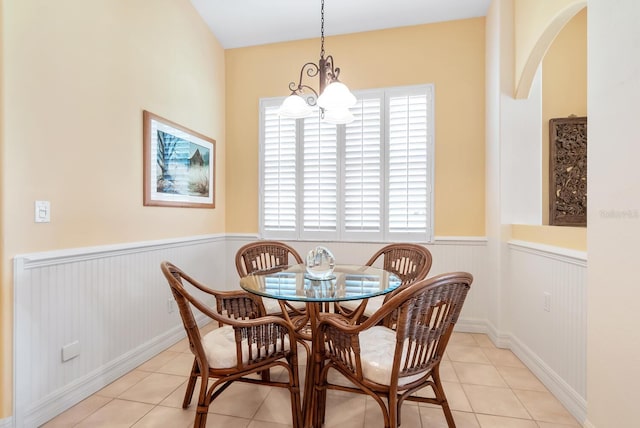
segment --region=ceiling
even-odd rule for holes
[[[190,0],[223,47],[227,49],[318,37],[320,36],[320,0]],[[325,0],[325,36],[336,35],[468,18],[485,16],[491,0]]]

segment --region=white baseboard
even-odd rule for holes
[[[6,418],[0,419],[0,428],[12,428],[14,427],[13,423],[13,419],[10,417]]]
[[[467,319],[459,318],[454,331],[468,333],[479,333],[486,334],[496,347],[501,348],[510,348],[510,341],[508,336],[499,333],[497,329],[489,322],[485,320],[475,319]]]
[[[509,349],[526,365],[547,388],[567,409],[579,422],[584,422],[584,428],[596,428],[586,420],[586,401],[574,390],[542,360],[516,338],[510,335],[500,333],[489,323],[484,320],[478,320],[460,319],[456,325],[455,331],[469,333],[485,333],[497,347]]]
[[[534,374],[547,388],[567,409],[579,422],[583,423],[586,419],[587,405],[586,400],[577,392],[573,389],[554,371],[538,356],[534,353],[523,343],[515,337],[509,337],[509,348]]]
[[[597,428],[587,419],[586,419],[583,424],[583,427],[586,428]]]
[[[137,367],[151,358],[165,350],[186,336],[184,329],[181,325],[149,342],[142,344],[132,351],[97,369],[88,375],[69,384],[38,404],[31,412],[25,414],[18,428],[27,427],[37,427],[76,404]],[[201,326],[210,321],[207,317],[201,315],[196,317],[197,324]]]
[[[487,323],[485,320],[459,318],[454,330],[458,332],[471,333],[477,333],[488,334]]]

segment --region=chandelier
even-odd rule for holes
[[[334,67],[333,56],[327,55],[325,59],[324,40],[324,0],[321,0],[321,41],[320,58],[318,64],[311,62],[304,64],[301,69],[298,83],[290,82],[289,87],[291,94],[284,100],[278,112],[281,117],[298,119],[310,116],[314,112],[313,107],[317,105],[320,110],[321,118],[326,122],[336,124],[345,124],[354,121],[354,116],[349,110],[356,102],[356,98],[349,90],[345,84],[341,83],[338,79],[340,68]],[[319,76],[319,84],[318,91],[302,81],[305,76],[312,78]]]

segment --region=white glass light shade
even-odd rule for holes
[[[356,98],[350,91],[347,86],[340,82],[333,82],[324,88],[324,90],[317,100],[318,106],[327,110],[339,108],[346,108],[354,106],[356,103]]]
[[[335,108],[333,109],[324,111],[324,121],[331,124],[346,124],[350,123],[355,120],[354,116],[348,108]]]
[[[298,95],[292,94],[285,99],[282,104],[278,112],[280,117],[297,119],[307,117],[312,114],[312,109],[302,97]]]

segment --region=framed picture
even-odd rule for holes
[[[209,208],[215,208],[215,140],[193,131],[147,111],[143,111],[144,173],[144,206],[163,206]]]
[[[550,119],[549,124],[550,135],[549,140],[550,145],[549,194],[549,224],[559,226],[587,226],[587,117],[572,117]]]

